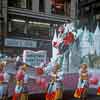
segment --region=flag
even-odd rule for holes
[[[100,31],[99,26],[98,24],[94,33],[94,45],[97,56],[100,56]]]
[[[82,37],[80,41],[80,45],[81,57],[87,56],[88,55],[90,51],[89,52],[90,48],[89,37],[89,32],[85,26]]]
[[[52,46],[52,58],[55,58],[58,53],[58,49],[54,47],[53,46],[53,45]],[[55,44],[56,45],[58,37],[57,39],[56,29],[54,35],[52,42],[52,44],[53,44]]]

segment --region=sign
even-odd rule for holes
[[[47,55],[47,51],[41,51],[43,50],[39,51],[35,52],[36,51],[28,50],[24,50],[23,55],[23,62],[31,66],[39,66],[41,63],[46,61]]]
[[[5,46],[18,47],[23,47],[32,48],[36,48],[37,46],[37,42],[35,41],[30,40],[26,40],[14,39],[6,38],[5,41]]]

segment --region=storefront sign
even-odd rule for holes
[[[23,47],[32,48],[36,48],[37,44],[37,42],[36,41],[28,40],[24,40],[16,39],[12,39],[6,38],[5,41],[5,46],[18,47]]]
[[[46,61],[47,55],[47,51],[40,51],[36,52],[31,50],[24,50],[23,55],[23,62],[31,66],[39,66],[41,63]]]

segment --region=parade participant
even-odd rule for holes
[[[88,68],[87,64],[81,64],[80,66],[79,77],[77,89],[75,90],[74,97],[77,98],[82,98],[80,99],[85,100],[87,92],[88,84]]]
[[[7,94],[8,92],[8,88],[7,90],[8,86],[9,78],[10,78],[8,73],[4,70],[6,65],[6,62],[2,62],[4,61],[0,62],[0,99],[7,99],[7,96],[5,96],[9,94]],[[7,93],[6,94],[6,92],[7,92]]]
[[[58,65],[57,63],[54,67],[54,69],[52,73],[51,74],[51,80],[48,86],[47,92],[46,95],[46,100],[62,100],[63,88],[62,79],[63,81],[63,73],[64,75],[63,71],[61,71],[59,63]]]
[[[22,64],[16,74],[16,83],[15,92],[13,96],[13,99],[11,100],[28,100],[28,95],[27,94],[28,90],[27,92],[27,86],[26,86],[28,82],[28,78],[27,71],[28,65],[24,64],[23,65]]]
[[[0,98],[3,99],[4,91],[4,84],[3,86],[4,78],[4,74],[3,70],[4,64],[2,63],[0,63]]]
[[[97,95],[100,96],[100,81],[98,81],[98,84]]]
[[[60,59],[57,58],[56,60],[52,59],[51,58],[51,62],[49,62],[47,66],[42,68],[41,67],[37,68],[36,67],[36,72],[38,75],[45,74],[51,77],[49,78],[51,79],[46,90],[46,100],[62,100],[63,89],[62,85],[63,87],[62,81],[64,77],[64,73],[62,69],[61,65],[60,61],[61,63]],[[60,58],[61,58],[61,56],[57,56]]]

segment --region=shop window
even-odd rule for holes
[[[49,39],[49,25],[46,25],[42,23],[42,24],[38,22],[29,22],[28,27],[28,35],[29,33],[32,37],[32,38],[45,39]]]
[[[65,15],[69,16],[70,15],[71,1],[72,0],[51,0],[51,12],[54,14]]]
[[[39,0],[39,11],[41,12],[45,12],[45,4],[44,0]]]
[[[25,22],[26,21],[22,20],[13,19],[12,22],[12,33],[21,34],[19,33],[24,33],[24,30]]]

